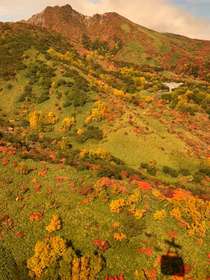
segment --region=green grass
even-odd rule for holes
[[[167,246],[164,240],[168,238],[167,233],[173,230],[177,231],[178,237],[176,242],[182,246],[180,253],[186,263],[192,264],[196,258],[197,263],[193,270],[198,279],[202,279],[205,274],[205,263],[203,260],[208,252],[208,247],[204,245],[195,248],[194,242],[174,221],[174,219],[168,216],[162,221],[154,221],[153,214],[157,209],[165,209],[167,214],[171,207],[169,203],[165,202],[161,202],[153,197],[149,194],[143,194],[143,200],[139,206],[141,207],[149,203],[150,209],[144,218],[140,220],[136,220],[130,217],[124,212],[121,214],[111,214],[108,204],[98,199],[87,205],[80,204],[82,197],[77,192],[70,190],[67,182],[59,184],[55,184],[55,176],[66,176],[71,180],[78,182],[77,188],[81,188],[81,184],[89,180],[92,181],[91,174],[78,172],[71,168],[67,167],[60,169],[55,165],[44,164],[48,169],[47,177],[36,177],[37,171],[41,169],[40,164],[32,161],[27,161],[28,165],[38,169],[28,175],[21,176],[8,167],[1,167],[1,171],[0,176],[1,180],[0,195],[0,200],[4,202],[1,206],[1,212],[10,216],[14,222],[14,229],[5,231],[3,245],[11,249],[18,265],[21,270],[22,279],[28,279],[24,265],[25,260],[31,256],[36,241],[43,239],[46,234],[45,227],[49,222],[51,215],[56,213],[61,217],[63,226],[58,234],[64,238],[72,241],[74,246],[84,252],[89,254],[95,250],[91,240],[98,239],[109,240],[111,247],[104,255],[107,261],[106,265],[106,269],[101,275],[105,275],[105,273],[118,274],[122,271],[127,279],[133,279],[133,274],[135,270],[149,269],[154,266],[155,261],[158,256],[167,252]],[[122,229],[130,239],[122,242],[112,240],[112,235],[114,231],[111,227],[111,223],[118,221],[122,224]],[[40,211],[44,210],[44,216],[42,220],[38,222],[29,222],[29,216],[32,211]],[[136,252],[138,247],[153,247],[153,257],[148,257],[140,254]],[[16,201],[15,198],[19,191],[19,187],[23,185],[29,187],[29,191],[24,195],[22,201]],[[31,181],[35,176],[41,185],[41,193],[34,193]],[[25,238],[18,238],[14,236],[16,231],[21,231],[25,233]],[[9,178],[13,180],[8,187],[3,182]],[[51,187],[52,191],[51,195],[47,194],[47,188]],[[159,279],[168,279],[167,277],[162,278],[158,267]],[[136,229],[133,231],[134,224]]]
[[[119,60],[122,58],[124,59],[122,60],[133,63],[140,64],[142,63],[142,58],[144,54],[144,50],[142,46],[140,46],[138,42],[132,41],[131,41],[121,50],[117,56]]]
[[[110,133],[106,141],[103,145],[112,154],[121,159],[125,161],[128,165],[133,167],[138,168],[141,162],[148,162],[152,160],[155,160],[159,166],[168,165],[172,167],[177,167],[177,160],[180,156],[185,157],[186,153],[185,144],[175,136],[167,132],[165,127],[161,125],[159,121],[151,118],[142,116],[142,118],[140,113],[138,120],[137,118],[137,123],[147,125],[149,128],[149,133],[141,133],[138,135],[134,134],[132,127],[128,125],[126,128],[119,129],[115,132]],[[164,151],[161,149],[164,148]]]
[[[110,90],[105,92],[96,86],[90,89],[89,81],[84,83],[83,78],[87,79],[91,72],[98,78],[99,73],[93,67],[91,63],[77,55],[73,62],[47,57],[45,49],[25,45],[23,62],[27,67],[39,61],[54,69],[55,76],[51,77],[54,85],[61,79],[74,83],[83,81],[84,91],[88,90],[88,102],[81,106],[62,106],[65,100],[64,91],[71,91],[71,86],[61,85],[54,88],[51,92],[48,100],[40,104],[36,103],[36,97],[44,90],[38,82],[34,82],[32,93],[35,97],[31,102],[17,102],[26,84],[30,82],[30,77],[26,78],[27,69],[17,71],[16,80],[0,80],[1,96],[0,126],[1,140],[8,148],[17,145],[17,152],[14,156],[0,151],[0,237],[4,246],[12,251],[21,274],[21,280],[29,280],[26,262],[33,254],[34,246],[38,240],[43,240],[47,234],[46,228],[53,214],[58,214],[62,222],[62,229],[54,234],[72,242],[74,248],[84,254],[92,254],[97,248],[92,244],[95,239],[108,240],[110,247],[103,255],[107,264],[97,279],[104,280],[106,274],[118,275],[122,272],[127,280],[134,279],[134,271],[157,269],[157,280],[169,280],[170,278],[161,274],[157,258],[165,254],[168,248],[165,240],[170,239],[169,232],[177,231],[176,241],[181,247],[179,254],[183,257],[185,264],[191,265],[191,270],[187,276],[202,280],[207,276],[209,232],[202,239],[198,236],[189,236],[187,230],[168,213],[176,206],[175,201],[156,197],[152,191],[157,190],[164,194],[177,187],[190,190],[194,193],[207,194],[207,178],[196,184],[193,177],[205,160],[206,155],[204,149],[206,139],[204,133],[208,123],[205,113],[193,116],[182,115],[184,121],[176,126],[171,122],[176,119],[175,110],[171,110],[166,104],[161,108],[156,90],[161,87],[161,74],[153,74],[152,78],[146,77],[146,88],[134,94],[140,102],[134,105],[130,100],[113,97]],[[79,143],[76,134],[77,129],[86,127],[85,120],[98,98],[108,107],[103,121],[94,122],[90,125],[96,126],[104,132],[104,139],[99,141],[90,139],[84,143]],[[121,213],[111,213],[110,202],[115,199],[122,198],[127,202],[130,194],[139,189],[132,179],[134,175],[151,184],[154,190],[140,190],[141,198],[135,205],[136,209],[146,209],[145,215],[140,219],[136,219],[128,210],[127,205]],[[126,186],[127,192],[123,193],[111,186],[103,187],[101,191],[95,184],[100,178],[97,168],[108,168],[105,165],[118,167],[122,170],[128,170],[129,176],[113,183]],[[40,111],[44,117],[49,112],[55,113],[58,118],[57,124],[51,126],[51,131],[45,132],[41,125],[35,130],[22,126],[21,121],[26,121],[30,111]],[[62,157],[70,158],[76,149],[96,149],[101,147],[111,154],[111,159],[96,160],[95,158],[80,160],[75,156],[70,165],[59,163]],[[53,163],[48,161],[48,153],[44,161],[21,158],[21,150],[29,150],[29,159],[35,153],[38,157],[44,152],[61,152],[57,140],[62,137],[67,138],[72,145],[72,149],[64,148],[60,157]],[[122,49],[119,55],[134,62],[144,63],[148,58],[143,49],[134,40]],[[164,166],[180,171],[181,167],[187,169],[191,175],[182,178],[181,175],[175,178],[162,172]],[[69,132],[63,133],[60,129],[63,119],[74,115],[77,123]],[[32,171],[25,175],[17,172],[16,165],[23,161]],[[130,81],[122,81],[113,73],[103,69],[110,81],[119,79],[118,84],[127,85]],[[30,222],[30,214],[35,211],[43,211],[43,218],[39,221]],[[157,174],[152,176],[140,164],[144,163],[156,166]],[[154,212],[165,209],[166,217],[158,222],[154,218]],[[116,241],[112,235],[119,231],[125,233],[127,237],[124,241]],[[153,253],[150,257],[136,251],[142,247],[150,247]],[[201,151],[194,153],[197,148],[186,143],[185,136],[200,145]],[[132,77],[145,76],[140,70],[133,70]],[[152,31],[148,31],[159,48],[160,43]],[[96,170],[92,170],[79,166],[92,163]],[[145,96],[155,98],[149,103],[143,102]],[[35,179],[40,186],[40,191],[36,192],[34,187]],[[7,129],[14,124],[14,131],[8,136]],[[48,169],[46,175],[40,177],[39,172],[44,169]],[[199,127],[196,131],[190,129],[191,122]],[[81,195],[88,188],[92,189],[90,195]],[[42,135],[51,138],[42,144]],[[57,176],[64,176],[64,182],[58,182]],[[112,227],[115,222],[120,222],[119,229]],[[32,133],[37,137],[33,141],[28,138]],[[168,46],[164,45],[161,52],[166,52]],[[70,77],[65,77],[65,71],[71,73]],[[127,26],[123,26],[124,32],[129,32]],[[18,231],[25,234],[21,237],[17,236]],[[190,87],[200,88],[196,83]],[[184,217],[188,222],[192,222],[189,217]],[[9,163],[4,165],[5,159],[9,159]],[[177,118],[182,116],[176,110]],[[208,218],[202,217],[206,224]],[[55,95],[59,91],[60,99]],[[136,127],[141,130],[137,134]],[[183,183],[181,179],[189,180]],[[84,198],[90,198],[85,203]],[[180,132],[184,138],[179,137]],[[13,144],[9,137],[13,138]]]

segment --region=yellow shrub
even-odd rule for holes
[[[57,142],[57,147],[62,150],[66,150],[64,149],[69,148],[69,145],[71,145],[70,141],[68,136],[66,137],[62,137],[60,141]]]
[[[166,211],[164,210],[157,210],[154,214],[153,216],[155,220],[161,220],[165,218],[166,216]]]
[[[51,233],[52,232],[56,231],[61,229],[61,221],[57,215],[53,215],[49,225],[46,227],[46,230]]]
[[[80,152],[80,158],[82,158],[86,157],[89,153],[90,152],[86,149],[81,149]]]
[[[118,241],[121,241],[127,238],[126,236],[127,235],[121,232],[116,232],[118,233],[114,233],[114,239]]]
[[[101,148],[96,148],[98,149],[90,150],[89,152],[90,156],[93,156],[101,159],[105,159],[109,160],[111,156],[110,153],[105,150]]]
[[[195,236],[199,237],[204,238],[208,227],[208,220],[210,208],[210,203],[207,201],[205,201],[194,196],[188,194],[186,197],[186,195],[182,195],[179,199],[180,200],[169,200],[174,204],[174,208],[171,210],[170,215],[177,219],[179,221],[184,224],[187,229],[190,236]]]
[[[112,224],[112,228],[116,228],[120,227],[120,223],[118,222],[113,222]]]
[[[24,175],[26,175],[30,173],[30,169],[27,165],[26,163],[22,162],[21,162],[17,164],[16,170],[19,174]]]
[[[79,280],[80,278],[80,258],[76,257],[74,257],[72,263],[72,280]]]
[[[30,113],[29,116],[29,120],[30,128],[32,129],[36,129],[38,127],[40,120],[40,113],[36,111],[34,111]]]
[[[141,198],[141,194],[139,190],[136,190],[135,192],[130,195],[129,196],[127,200],[127,205],[130,206],[139,202]]]
[[[68,132],[72,127],[75,123],[75,118],[73,117],[67,117],[63,119],[61,127],[61,130],[65,132]]]
[[[52,48],[49,48],[47,52],[48,52],[48,53],[51,57],[59,59],[59,60],[71,62],[74,60],[74,55],[68,51],[64,54],[61,53]]]
[[[49,112],[46,117],[46,123],[48,124],[52,124],[53,125],[57,122],[57,118],[55,114],[56,113],[50,112]]]
[[[34,256],[31,257],[27,262],[27,266],[29,270],[33,273],[35,277],[40,278],[43,271],[48,267],[54,262],[62,256],[63,256],[66,250],[66,246],[65,242],[62,238],[55,236],[47,238],[43,241],[38,241],[35,246],[34,252]]]
[[[135,83],[137,87],[138,86],[144,88],[144,87],[146,83],[146,79],[143,77],[139,77],[135,79]]]
[[[107,111],[107,108],[105,104],[100,101],[97,101],[94,106],[94,107],[91,111],[90,115],[86,118],[85,123],[88,124],[94,121],[99,121],[103,119],[104,119],[105,115]]]
[[[77,135],[81,136],[85,131],[85,129],[83,128],[79,128],[77,131]]]
[[[144,100],[142,101],[145,101],[147,103],[151,103],[154,99],[154,97],[152,96],[145,96],[141,98]]]
[[[132,68],[125,67],[122,67],[120,70],[121,75],[131,77],[135,72],[134,68],[130,67]]]
[[[111,157],[110,153],[101,148],[96,148],[98,149],[81,149],[80,152],[80,157],[83,158],[87,156],[93,157],[94,158],[105,159],[109,160]]]
[[[208,226],[207,225],[210,209],[210,203],[201,199],[192,196],[185,199],[184,204],[183,202],[181,203],[180,201],[180,206],[184,215],[184,216],[188,217],[188,220],[191,220],[191,222],[187,224],[189,225],[188,232],[190,236],[195,235],[199,237],[205,237],[206,231]]]
[[[119,97],[126,97],[126,93],[121,90],[120,90],[113,88],[112,93],[114,96]]]
[[[155,189],[153,189],[152,192],[152,194],[156,197],[160,199],[164,197],[163,196],[159,190]]]
[[[130,213],[137,219],[141,219],[143,216],[145,212],[145,210],[143,209],[133,209],[129,211],[131,212]]]
[[[111,88],[108,84],[100,80],[95,80],[95,84],[101,91],[105,92],[109,92]]]
[[[124,199],[119,199],[111,201],[110,206],[110,208],[111,212],[115,213],[119,213],[123,208],[125,205],[126,207],[126,203]]]
[[[182,219],[181,214],[181,212],[179,208],[177,207],[175,208],[174,208],[170,211],[170,215],[176,219],[180,221]]]
[[[88,280],[89,278],[90,270],[90,266],[89,264],[90,258],[86,256],[82,256],[81,259],[81,267],[80,276],[80,280]]]

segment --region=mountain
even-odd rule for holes
[[[46,8],[51,11],[57,10],[60,17],[55,16],[58,28],[73,20],[74,31],[64,28],[74,39],[49,29],[26,22],[0,23],[0,247],[0,280],[14,280],[15,276],[25,280],[33,279],[50,280],[78,279],[83,280],[113,280],[182,278],[201,280],[208,279],[209,245],[209,187],[210,175],[209,148],[210,133],[208,129],[210,120],[210,81],[164,70],[159,67],[138,65],[117,60],[127,39],[114,32],[112,41],[105,43],[106,37],[96,40],[100,34],[84,32],[88,19],[67,7]],[[154,38],[165,38],[179,42],[189,39],[173,35],[165,35],[154,32]],[[116,22],[126,22],[135,28],[137,26],[118,15],[109,13],[104,16],[114,18]],[[97,30],[98,15],[90,19]],[[141,35],[153,32],[142,27]],[[209,42],[200,42],[200,49]],[[39,23],[45,24],[39,14]],[[63,11],[68,11],[64,20]],[[76,36],[82,29],[81,37]]]
[[[101,50],[101,53],[110,54],[114,60],[143,65],[148,65],[154,67],[160,67],[164,69],[195,76],[199,76],[205,78],[209,72],[210,66],[210,41],[194,40],[182,36],[171,34],[165,34],[150,30],[134,23],[116,13],[106,13],[101,15],[97,14],[91,17],[84,16],[72,9],[71,5],[67,5],[62,7],[48,7],[40,14],[32,16],[28,23],[61,33],[80,51],[84,47],[95,50]]]

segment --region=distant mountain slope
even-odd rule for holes
[[[160,67],[166,70],[172,70],[178,73],[182,73],[195,76],[200,76],[205,78],[210,69],[210,41],[194,40],[182,36],[171,34],[164,34],[150,30],[134,23],[116,13],[106,13],[102,15],[97,14],[91,17],[85,16],[73,10],[70,4],[62,7],[48,7],[41,13],[33,16],[27,21],[31,24],[40,26],[61,33],[69,39],[71,43],[75,45],[79,51],[83,47],[94,49],[101,49],[104,53],[111,53],[113,59],[120,61],[142,65],[148,65],[156,67]]]
[[[40,28],[24,23],[0,23],[0,77],[9,78],[14,77],[16,73],[24,67],[22,60],[22,56],[27,49],[33,47],[41,52],[45,52],[52,46],[57,50],[61,51],[65,51],[71,48],[68,42],[59,34],[54,34]]]

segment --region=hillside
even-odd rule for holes
[[[75,47],[76,37],[72,40],[48,29],[22,22],[22,23],[0,23],[0,214],[0,273],[0,280],[11,279],[34,280],[131,280],[135,279],[164,280],[186,279],[201,280],[208,279],[209,253],[209,187],[210,177],[209,154],[209,118],[210,84],[205,81],[154,68],[115,62],[123,48],[111,54],[104,53],[105,44],[94,52]],[[87,19],[75,12],[68,6],[63,8],[47,8],[45,12],[50,10],[67,11],[67,16],[59,20],[60,26],[69,16],[69,11],[74,14],[75,29]],[[169,93],[165,82],[179,82],[183,84]],[[190,40],[168,35],[153,33],[169,40]],[[107,16],[124,19],[116,14],[108,14]],[[143,29],[143,33],[153,34],[150,30]],[[44,20],[39,15],[42,26]]]
[[[114,60],[141,65],[145,65],[162,68],[166,70],[171,70],[177,73],[191,75],[195,77],[199,76],[203,78],[208,78],[210,67],[210,41],[194,40],[182,36],[170,34],[164,34],[153,31],[138,25],[121,16],[116,13],[106,13],[101,15],[97,14],[91,17],[84,16],[72,9],[71,5],[67,5],[62,7],[48,7],[41,13],[32,17],[28,22],[34,25],[36,25],[61,33],[80,51],[85,47],[86,49],[99,51],[102,55],[109,55]]]

